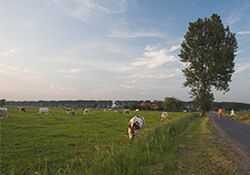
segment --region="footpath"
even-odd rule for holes
[[[223,116],[220,120],[218,117],[218,114],[211,112],[210,112],[209,116],[216,130],[216,134],[220,136],[223,140],[227,149],[234,152],[237,157],[238,157],[240,162],[239,162],[242,167],[247,170],[247,174],[249,173],[250,175],[250,125],[246,123],[240,121],[232,120],[228,118]]]

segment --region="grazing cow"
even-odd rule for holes
[[[69,114],[75,115],[75,113],[72,108],[67,108],[65,109],[66,111],[67,116]]]
[[[88,109],[85,109],[84,111],[84,115],[87,115],[88,111]]]
[[[131,114],[129,109],[125,109],[125,114]]]
[[[140,132],[139,133],[145,128],[145,121],[143,117],[139,116],[134,116],[130,121],[128,127],[128,132],[130,141],[131,140],[134,138],[135,134],[136,133]]]
[[[7,115],[8,109],[6,108],[0,108],[0,111],[1,121],[5,118],[7,121],[8,119],[8,113]]]
[[[22,111],[26,112],[25,108],[21,107],[18,107],[17,109],[18,111]]]
[[[160,121],[164,121],[168,119],[168,113],[167,112],[163,112],[161,116],[161,117]]]
[[[42,108],[39,108],[39,114],[43,113],[48,114],[52,115],[50,114],[52,114],[48,108],[46,107]]]

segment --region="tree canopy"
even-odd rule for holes
[[[170,112],[176,111],[180,111],[181,109],[181,101],[173,97],[166,97],[162,105],[165,111],[172,111]]]
[[[219,15],[213,14],[211,18],[199,19],[195,22],[189,23],[189,27],[183,42],[181,46],[181,52],[178,56],[182,59],[180,60],[185,64],[185,68],[182,70],[186,79],[183,86],[187,87],[187,86],[191,88],[190,94],[194,101],[196,105],[200,107],[201,111],[201,115],[203,115],[205,111],[209,111],[211,107],[214,98],[211,87],[213,87],[217,90],[225,92],[229,91],[229,83],[234,72],[234,60],[236,56],[235,53],[237,50],[237,42],[234,33],[230,32],[228,25],[226,28],[225,28]]]
[[[0,107],[4,106],[5,104],[6,106],[6,100],[5,99],[1,99],[0,102]]]

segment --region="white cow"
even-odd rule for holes
[[[43,113],[48,114],[52,115],[50,114],[52,114],[48,108],[46,107],[42,108],[39,108],[39,114]]]
[[[167,112],[163,112],[161,116],[161,117],[160,121],[164,121],[168,119],[168,113]]]
[[[136,133],[140,133],[145,127],[145,121],[143,117],[139,116],[134,116],[130,121],[128,127],[128,132],[130,141],[131,140],[133,139]]]
[[[5,118],[7,120],[8,120],[8,116],[7,112],[8,114],[8,109],[6,108],[0,108],[0,111],[1,121]]]
[[[84,111],[84,115],[87,115],[88,111],[88,109],[85,109]]]

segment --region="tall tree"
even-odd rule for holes
[[[229,83],[234,72],[234,58],[236,57],[235,53],[237,50],[237,42],[235,37],[235,33],[231,33],[228,26],[225,29],[219,15],[213,14],[211,18],[199,19],[193,23],[189,23],[189,27],[184,40],[181,46],[181,52],[179,56],[184,64],[185,62],[185,68],[182,70],[186,79],[183,86],[187,87],[187,86],[191,88],[190,94],[196,104],[197,104],[201,111],[201,115],[203,116],[205,111],[209,111],[211,107],[214,97],[211,89],[213,86],[217,90],[225,92],[229,91]]]

